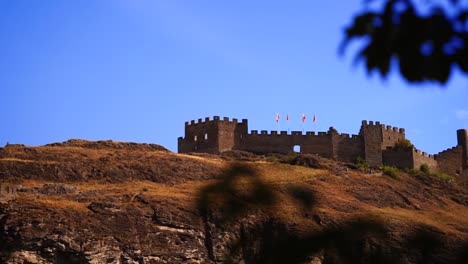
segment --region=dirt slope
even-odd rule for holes
[[[378,172],[370,174],[360,172],[345,164],[317,158],[310,162],[302,163],[316,168],[280,163],[277,158],[235,154],[219,156],[175,154],[158,145],[102,141],[71,140],[66,142],[37,147],[10,145],[0,149],[0,263],[213,263],[221,261],[233,250],[232,243],[239,240],[247,227],[267,228],[269,234],[257,235],[265,238],[284,227],[287,232],[301,235],[337,228],[355,218],[378,219],[389,231],[385,240],[365,238],[365,245],[355,249],[363,254],[374,252],[372,248],[397,249],[400,263],[441,263],[454,262],[463,258],[463,247],[468,244],[468,192],[460,186],[428,176],[400,173],[396,179]],[[241,164],[253,169],[258,175],[258,180],[276,192],[278,200],[271,206],[246,212],[242,217],[223,223],[218,216],[226,214],[226,207],[214,208],[208,216],[200,215],[196,203],[200,189],[221,179],[224,171],[235,160],[242,160]],[[412,236],[422,230],[431,238],[437,236],[437,248],[434,252],[414,251],[405,244]],[[314,195],[313,207],[304,209],[297,207],[288,195],[291,186],[309,189]],[[260,250],[249,250],[256,245],[248,244],[239,258],[248,263],[261,263]],[[311,256],[309,260],[318,263],[335,263],[337,259],[326,249]],[[254,187],[248,177],[235,182],[240,197]]]

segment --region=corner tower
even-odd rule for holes
[[[212,121],[210,118],[198,119],[198,123],[194,120],[185,123],[185,137],[178,137],[178,153],[198,152],[218,154],[224,151],[235,149],[238,147],[243,136],[247,134],[248,128],[247,119],[243,119],[241,123],[236,119],[229,120],[229,118],[225,117],[221,120],[219,116],[214,116]]]
[[[379,166],[383,165],[382,151],[389,147],[394,146],[397,141],[405,139],[405,130],[401,128],[386,126],[377,122],[369,121],[363,120],[359,134],[363,138],[364,152],[364,157],[367,163],[372,166]]]
[[[458,130],[457,131],[457,136],[458,146],[461,146],[462,148],[462,165],[463,169],[468,169],[468,130],[466,129],[460,129]]]

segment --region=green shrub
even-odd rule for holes
[[[412,169],[406,168],[404,169],[403,170],[403,171],[409,174],[416,175],[420,174],[422,172],[419,169],[411,168]]]
[[[266,160],[269,162],[273,163],[277,163],[281,160],[276,156],[270,156],[266,157]]]
[[[391,177],[395,179],[399,178],[398,177],[398,172],[399,170],[397,168],[389,166],[383,166],[382,169],[383,174]]]
[[[395,143],[393,147],[394,149],[409,150],[414,148],[414,145],[407,139],[402,139],[404,140],[399,140]]]
[[[425,174],[430,174],[430,169],[428,165],[426,164],[422,164],[420,167],[420,171],[424,173]]]
[[[334,127],[330,127],[328,132],[330,133],[334,133],[338,134],[338,132]]]
[[[446,182],[453,181],[454,179],[454,177],[447,174],[438,172],[439,173],[435,173],[431,175],[441,180]]]
[[[301,153],[294,152],[290,152],[289,154],[283,157],[279,158],[278,156],[274,156],[274,161],[272,162],[280,162],[289,164],[293,163],[293,162],[300,154]]]
[[[368,164],[362,157],[358,156],[355,161],[355,163],[359,170],[364,172],[368,170],[369,169],[369,165]]]

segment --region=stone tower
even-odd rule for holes
[[[210,118],[200,119],[196,123],[195,120],[185,123],[185,138],[179,137],[178,140],[178,153],[199,152],[218,154],[224,151],[235,149],[237,149],[242,139],[248,132],[248,123],[247,119],[243,119],[240,123],[236,118],[231,121],[226,117],[222,119],[218,116],[214,116],[212,121]]]
[[[375,123],[371,121],[368,122],[364,120],[362,123],[359,135],[363,138],[364,150],[364,158],[370,166],[382,166],[383,162],[382,151],[389,147],[394,146],[397,141],[405,139],[405,130],[401,128],[394,127],[382,125],[378,122]]]
[[[458,130],[457,131],[457,136],[458,146],[461,146],[462,148],[462,166],[464,170],[468,170],[468,130],[466,129],[460,129]]]

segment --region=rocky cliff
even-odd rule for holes
[[[389,177],[380,172],[362,173],[351,165],[313,157],[301,156],[292,158],[271,156],[260,157],[245,153],[230,153],[220,156],[175,154],[158,145],[99,141],[70,140],[66,142],[37,147],[10,145],[0,148],[0,263],[216,263],[227,261],[238,263],[349,263],[395,262],[410,263],[461,263],[467,260],[468,236],[468,191],[454,182],[416,173],[411,174],[400,172],[397,177]],[[208,197],[209,206],[200,206],[203,197]],[[235,160],[239,170],[233,172],[232,165]]]

